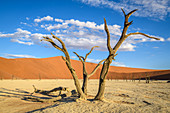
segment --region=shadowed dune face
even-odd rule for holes
[[[37,59],[39,58],[21,58],[11,59],[1,58],[0,56],[0,79],[12,79],[10,78],[17,79],[15,78],[22,79],[72,79],[72,77],[69,70],[68,70],[66,65],[61,56],[56,56],[58,57],[43,58]],[[130,79],[133,77],[137,79],[138,78],[145,78],[146,74],[147,73],[152,79],[152,77],[155,79],[170,79],[170,70],[158,70],[144,69],[132,68],[122,67],[110,66],[109,71],[107,78],[110,79]],[[72,65],[76,71],[77,74],[80,79],[82,79],[82,65],[80,61],[75,60],[71,60],[72,64]],[[91,72],[97,64],[91,63],[86,63],[86,67],[88,72]],[[95,74],[91,77],[89,78],[94,79],[100,78],[99,77],[102,66],[100,66],[100,67]],[[163,75],[165,76],[160,76]]]

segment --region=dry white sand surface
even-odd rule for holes
[[[120,81],[106,81],[105,97],[107,101],[105,102],[98,101],[94,101],[89,97],[88,101],[81,101],[77,102],[72,98],[68,98],[52,103],[48,103],[34,102],[23,100],[23,98],[29,96],[33,91],[32,85],[35,85],[39,89],[45,90],[49,90],[60,86],[67,87],[71,90],[75,88],[73,80],[17,80],[0,80],[0,113],[18,113],[33,112],[40,113],[38,112],[53,113],[84,113],[82,112],[88,113],[92,112],[97,113],[105,112],[112,113],[110,112],[117,113],[146,113],[170,113],[170,84],[165,81],[157,81],[147,84],[143,81],[139,83],[138,81],[133,82],[127,81],[129,82],[118,80]],[[88,87],[88,94],[93,96],[97,93],[98,85],[98,80],[90,80]],[[39,94],[34,94],[33,97],[41,98],[46,99],[50,97]]]

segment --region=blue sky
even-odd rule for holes
[[[128,37],[119,49],[118,54],[112,64],[112,65],[129,67],[153,69],[170,69],[170,28],[169,30],[170,22],[170,9],[168,0],[0,0],[0,12],[1,16],[0,21],[0,57],[11,58],[44,58],[64,55],[63,53],[55,49],[47,42],[40,42],[43,36],[50,36],[51,32],[62,39],[65,43],[72,59],[79,60],[73,53],[74,51],[83,56],[94,46],[101,46],[95,49],[88,57],[88,62],[92,62],[97,63],[108,56],[108,52],[106,48],[106,34],[103,25],[103,19],[106,18],[110,33],[111,33],[111,44],[113,48],[120,36],[123,28],[124,18],[121,8],[123,8],[126,13],[134,9],[139,9],[130,17],[129,21],[133,20],[133,24],[128,28],[128,33],[141,32],[161,39],[159,42],[139,35]]]

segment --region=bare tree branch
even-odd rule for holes
[[[63,41],[62,40],[51,33],[51,34],[53,38],[58,40],[61,44],[62,46],[62,50],[66,56],[66,58],[70,63],[70,57],[67,50],[65,45]]]
[[[126,15],[125,11],[121,8],[121,9],[123,13],[125,17]]]
[[[104,17],[105,29],[107,36],[107,47],[110,55],[111,54],[112,54],[113,49],[111,48],[110,41],[110,34],[107,26],[106,19]]]
[[[61,48],[57,45],[55,43],[51,38],[47,37],[42,37],[45,38],[40,41],[47,41],[51,43],[55,48],[63,52],[63,49]]]
[[[161,40],[159,38],[153,37],[150,36],[143,33],[137,32],[135,33],[130,33],[126,35],[127,37],[133,35],[142,35],[147,37],[150,38],[158,40]]]
[[[97,70],[102,63],[102,62],[106,60],[107,59],[102,59],[104,60],[101,60],[98,64],[90,74],[88,74],[88,77],[92,76]]]
[[[51,34],[53,38],[58,40],[62,45],[63,43],[63,41],[59,38],[51,33]]]
[[[62,58],[66,63],[66,60],[64,56],[62,56]]]
[[[126,14],[123,9],[121,9],[125,17],[124,27],[129,26],[131,25],[133,21],[129,22],[128,21],[129,17],[136,11],[138,10],[136,9],[130,12],[126,15]]]
[[[63,41],[62,40],[51,33],[51,34],[53,38],[58,40],[61,44],[63,49],[66,51],[67,50],[65,45]]]
[[[128,21],[127,26],[129,26],[134,22],[132,21],[130,22],[129,23]]]
[[[69,70],[75,71],[72,67],[70,62],[63,56],[62,57],[62,58],[66,63],[68,66]]]
[[[85,62],[85,58],[83,56],[79,56],[84,60]]]
[[[87,53],[84,59],[85,62],[86,60],[88,55],[92,53],[90,52],[92,52],[94,48],[98,47],[100,46],[96,46],[92,47],[89,53]]]
[[[134,10],[130,12],[127,14],[128,18],[136,11],[139,9],[134,9]]]
[[[79,56],[76,52],[72,52],[75,54],[76,54],[76,55],[83,64],[84,61],[82,60],[82,56]]]
[[[133,22],[134,21],[128,22],[129,17],[136,11],[138,10],[136,9],[130,12],[126,15],[123,9],[122,8],[122,12],[123,12],[125,16],[124,27],[122,33],[122,34],[119,40],[113,49],[114,50],[114,54],[116,54],[117,51],[121,45],[127,37],[126,33],[128,28]]]

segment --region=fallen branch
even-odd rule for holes
[[[39,93],[45,95],[49,95],[50,93],[59,91],[59,95],[57,96],[62,96],[61,93],[62,95],[62,91],[67,91],[67,93],[71,93],[69,89],[70,88],[64,87],[58,87],[48,91],[41,90],[37,89],[33,84],[34,91],[35,92],[31,93],[31,95],[35,93]]]
[[[30,94],[32,95],[30,96],[28,96],[21,99],[26,100],[34,102],[35,102],[50,103],[55,102],[64,98],[64,97],[68,97],[73,96],[78,93],[74,90],[70,91],[67,87],[58,87],[48,91],[37,89],[33,84],[34,92]],[[55,97],[51,97],[48,99],[44,99],[37,97],[33,97],[31,96],[35,93],[37,93],[49,96],[54,96],[49,94],[53,92],[56,92],[59,91],[59,93],[56,97],[56,94]],[[66,93],[63,93],[62,95],[62,91],[66,91]]]

